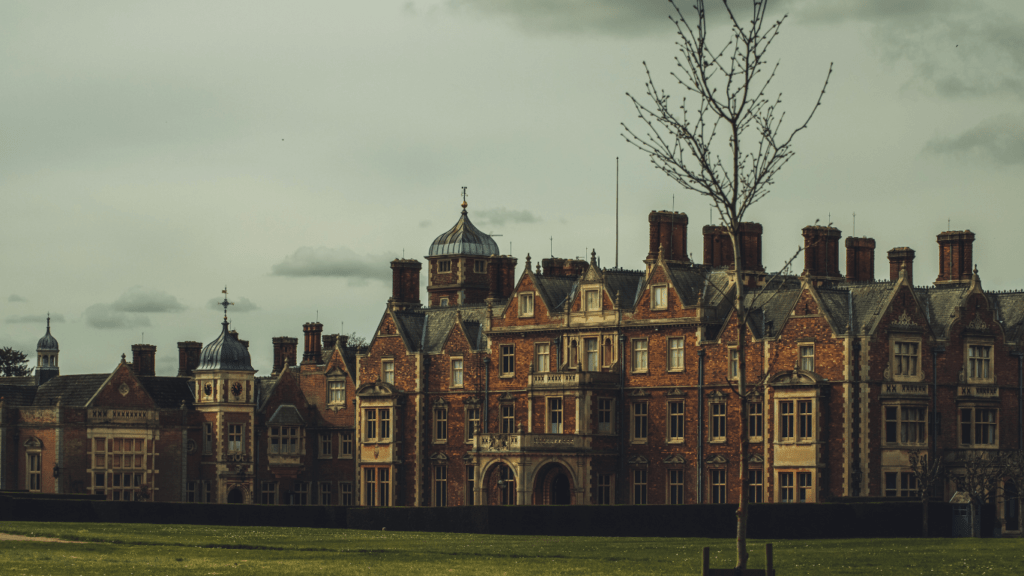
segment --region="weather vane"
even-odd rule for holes
[[[227,296],[228,291],[226,285],[222,292],[224,295],[224,300],[220,303],[224,308],[224,320],[227,321],[227,308],[229,305],[233,305],[233,303],[228,301]]]

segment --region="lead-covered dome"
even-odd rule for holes
[[[59,351],[58,341],[51,335],[50,328],[50,321],[48,316],[47,321],[47,325],[46,334],[37,342],[37,351]]]
[[[460,255],[495,256],[499,254],[498,244],[488,235],[484,233],[474,226],[469,219],[464,201],[461,217],[452,229],[437,237],[432,243],[427,256]]]
[[[229,370],[256,371],[251,365],[251,358],[247,347],[239,341],[235,335],[228,330],[228,322],[224,320],[222,332],[219,337],[205,346],[201,353],[199,364],[196,370]]]

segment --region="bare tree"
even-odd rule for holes
[[[736,390],[741,402],[739,479],[741,488],[737,516],[737,568],[746,569],[748,558],[746,539],[748,510],[747,437],[746,333],[747,310],[744,305],[744,286],[739,274],[743,260],[739,232],[747,209],[770,192],[776,174],[793,157],[793,137],[805,128],[822,101],[831,71],[831,67],[816,102],[802,124],[791,130],[782,128],[781,94],[771,99],[767,93],[779,65],[767,61],[767,50],[777,37],[785,17],[775,21],[766,20],[767,0],[751,0],[752,14],[748,20],[735,15],[727,0],[722,1],[731,26],[728,40],[720,48],[708,45],[709,28],[704,0],[696,0],[694,16],[686,17],[674,0],[670,0],[676,13],[672,18],[678,34],[677,70],[670,75],[683,91],[682,105],[674,106],[668,93],[658,88],[645,61],[646,104],[627,93],[645,127],[640,135],[624,124],[624,138],[649,156],[653,165],[686,189],[711,199],[730,236],[736,276],[734,298],[738,332],[739,373]],[[696,101],[689,107],[685,96],[692,95]],[[725,141],[718,137],[720,129],[726,132]]]
[[[1024,485],[1024,449],[1011,450],[1004,453],[1003,462],[1003,469],[1004,477],[1011,480],[1016,490],[1015,496],[1018,513],[1017,515],[1018,521],[1019,536],[1024,538],[1024,530],[1021,525],[1024,521],[1024,498],[1021,497],[1021,490]],[[1007,497],[1004,486],[1004,498]]]
[[[980,512],[980,506],[994,500],[999,482],[1004,475],[1004,456],[998,452],[982,450],[961,451],[960,466],[962,473],[953,475],[957,490],[967,495],[970,500],[971,514],[971,528],[972,536],[978,536],[979,525],[974,521]]]
[[[929,537],[929,527],[928,504],[935,487],[943,484],[948,476],[946,467],[944,466],[942,453],[938,451],[932,457],[925,451],[914,451],[909,453],[909,460],[911,471],[914,475],[918,492],[922,505],[922,537]]]

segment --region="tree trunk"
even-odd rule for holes
[[[747,426],[746,367],[746,314],[744,300],[744,286],[742,273],[741,244],[739,240],[740,223],[737,219],[730,227],[730,237],[733,247],[736,293],[735,314],[737,321],[737,343],[738,365],[737,390],[740,402],[740,420],[739,433],[740,439],[739,470],[740,490],[738,507],[736,512],[737,522],[737,552],[736,569],[746,569],[749,556],[746,543],[748,516],[748,461],[749,443]]]
[[[926,539],[929,535],[929,505],[928,498],[924,497],[922,500],[922,537]]]

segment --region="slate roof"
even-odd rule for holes
[[[482,344],[482,327],[486,312],[486,306],[461,306],[459,307],[429,308],[397,312],[394,314],[401,334],[409,352],[423,352],[434,354],[441,352],[443,346],[456,322],[457,315],[461,315],[464,330],[473,348],[478,349]]]
[[[786,320],[800,296],[801,290],[792,288],[785,288],[777,290],[767,291],[761,293],[747,293],[745,297],[746,305],[750,311],[748,324],[755,338],[771,337],[777,335],[782,329]]]
[[[550,313],[558,313],[564,311],[570,297],[574,292],[574,288],[577,281],[577,277],[549,277],[534,275],[535,285],[537,289],[548,308]]]
[[[437,237],[432,243],[428,251],[428,256],[447,255],[468,255],[495,256],[500,254],[498,246],[492,237],[482,232],[470,222],[466,209],[463,207],[461,216],[453,228]]]
[[[288,425],[303,426],[305,422],[294,405],[286,404],[278,407],[272,416],[268,419],[267,423],[271,425]]]
[[[603,271],[604,283],[614,303],[617,293],[620,300],[621,305],[629,307],[634,306],[639,296],[639,292],[644,280],[644,274],[638,271],[631,271],[610,269]]]
[[[24,376],[22,377],[4,377],[0,378],[0,398],[3,398],[6,405],[11,406],[28,406],[32,405],[37,389],[35,376]]]
[[[152,376],[146,376],[137,378],[159,408],[178,408],[184,403],[187,407],[191,407],[194,401],[193,393],[188,378]]]
[[[1024,293],[995,293],[987,295],[990,302],[997,312],[1001,324],[1006,334],[1007,339],[1019,342],[1024,335]]]
[[[95,394],[106,380],[110,377],[110,373],[103,374],[59,375],[51,379],[39,387],[33,402],[33,406],[40,407],[47,407],[55,405],[58,399],[63,407],[85,407],[87,403]]]
[[[201,352],[200,363],[195,370],[234,370],[255,371],[251,364],[250,354],[246,346],[238,340],[237,336],[229,331],[226,319],[222,325],[222,331],[218,338],[206,345]]]
[[[914,292],[924,308],[930,324],[933,336],[940,338],[945,338],[952,323],[957,315],[957,311],[969,289],[968,283],[960,285],[950,285],[932,288],[915,288]]]

